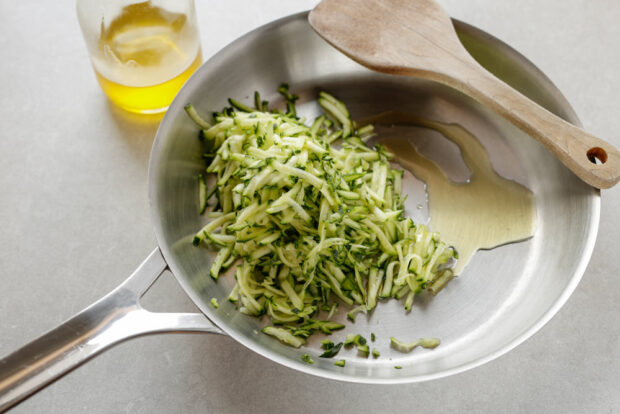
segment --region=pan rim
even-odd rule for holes
[[[326,370],[298,361],[292,361],[276,352],[246,338],[240,333],[226,326],[217,325],[218,318],[215,313],[184,278],[180,277],[181,269],[177,264],[175,256],[165,241],[160,212],[156,202],[157,192],[158,167],[160,163],[163,143],[173,123],[166,121],[173,108],[185,106],[182,97],[188,94],[193,79],[209,70],[209,64],[224,58],[231,46],[243,44],[273,28],[297,20],[307,20],[309,10],[278,19],[252,30],[225,46],[202,65],[186,83],[177,96],[160,124],[152,147],[148,172],[149,204],[156,237],[160,250],[172,273],[185,292],[206,317],[228,335],[246,347],[260,355],[287,367],[309,374],[324,378],[354,383],[377,384],[400,384],[421,382],[446,377],[467,371],[500,357],[530,338],[544,326],[562,307],[575,290],[585,272],[593,251],[598,231],[600,216],[600,191],[593,188],[589,198],[592,215],[589,219],[589,226],[583,245],[582,255],[569,282],[552,306],[531,326],[504,346],[485,356],[454,367],[442,370],[429,374],[388,378],[364,377]],[[508,56],[517,61],[528,71],[534,74],[545,83],[555,102],[559,104],[565,112],[564,119],[577,125],[581,124],[575,112],[559,89],[543,72],[524,56],[507,44],[488,33],[469,24],[453,19],[456,28],[492,42]]]

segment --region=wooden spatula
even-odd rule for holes
[[[373,70],[392,74],[413,76],[430,79],[453,87],[491,108],[548,148],[560,161],[585,182],[597,188],[610,188],[620,180],[620,153],[610,144],[561,119],[535,103],[489,73],[470,56],[458,39],[449,16],[434,0],[323,0],[310,12],[309,21],[315,31],[332,45],[359,63]]]

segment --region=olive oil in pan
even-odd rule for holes
[[[456,248],[459,258],[454,274],[461,274],[463,269],[478,249],[490,249],[507,243],[520,241],[532,237],[535,230],[536,212],[533,194],[530,190],[515,181],[502,177],[494,171],[488,153],[476,137],[459,125],[442,123],[419,118],[406,113],[394,112],[386,112],[365,120],[365,123],[404,126],[424,127],[438,132],[458,146],[464,161],[471,172],[470,180],[462,183],[455,183],[432,161],[422,156],[407,139],[391,138],[381,139],[380,143],[395,155],[395,160],[426,184],[430,216],[430,229],[440,233],[442,239]]]

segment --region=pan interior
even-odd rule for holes
[[[209,318],[232,337],[262,355],[305,372],[326,377],[361,382],[405,382],[420,381],[459,372],[495,358],[525,340],[554,315],[577,285],[591,254],[599,218],[599,192],[581,182],[539,144],[496,115],[460,93],[431,82],[370,72],[334,50],[311,31],[305,13],[267,24],[231,44],[206,63],[186,84],[166,114],[154,143],[149,175],[152,212],[159,244],[175,276],[191,298]],[[419,296],[408,315],[395,299],[380,304],[370,316],[359,315],[355,324],[345,321],[346,329],[329,337],[334,343],[342,340],[347,333],[360,333],[368,339],[372,331],[378,339],[370,345],[381,352],[380,359],[357,357],[355,350],[342,350],[338,357],[347,360],[345,368],[335,367],[332,360],[319,358],[321,335],[316,335],[301,349],[292,349],[259,332],[265,321],[240,314],[226,299],[234,281],[230,275],[215,282],[207,275],[213,258],[206,249],[191,246],[192,235],[206,222],[198,213],[196,175],[204,168],[195,126],[184,113],[183,106],[190,102],[204,115],[221,109],[229,96],[249,103],[254,90],[275,101],[277,86],[286,81],[300,97],[299,111],[310,118],[319,112],[315,100],[319,90],[329,91],[347,103],[354,120],[391,110],[405,111],[436,121],[460,124],[476,136],[488,150],[494,168],[502,175],[522,183],[536,195],[537,229],[533,239],[477,253],[462,275],[453,281],[436,297]],[[454,22],[461,39],[473,55],[491,71],[545,107],[572,122],[578,122],[572,110],[551,82],[524,58],[499,41],[470,26]],[[440,338],[443,344],[434,350],[418,349],[406,355],[389,348],[390,335],[406,341],[429,335]],[[409,211],[416,211],[418,220],[427,220],[427,211],[417,209],[418,204],[426,205],[423,184],[408,174]],[[447,149],[430,153],[433,159],[459,170],[455,152]],[[432,143],[444,139],[428,131],[410,127],[401,134]],[[299,359],[306,352],[316,361],[310,366]],[[217,310],[208,304],[214,296],[221,305]]]

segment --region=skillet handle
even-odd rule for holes
[[[222,333],[222,331],[210,322],[204,315],[196,313],[153,313],[142,308],[139,302],[140,298],[168,267],[158,247],[148,257],[127,280],[107,295],[62,324],[9,355],[0,361],[0,412],[7,410],[79,366],[106,349],[125,340],[148,334],[175,332],[199,332]]]

